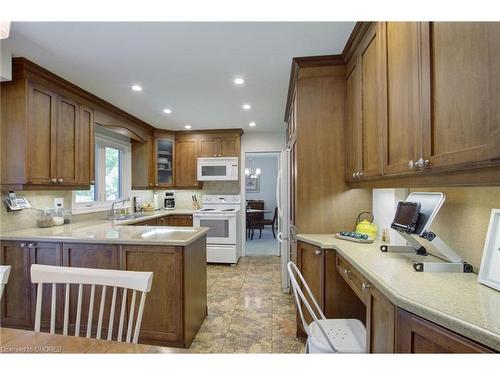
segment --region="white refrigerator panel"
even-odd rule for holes
[[[290,280],[287,271],[287,264],[290,260],[290,236],[289,238],[290,228],[289,199],[290,193],[289,179],[290,157],[290,149],[281,150],[277,187],[278,222],[278,232],[277,236],[279,243],[279,252],[281,257],[282,269],[282,285],[283,291],[288,292],[290,291]]]

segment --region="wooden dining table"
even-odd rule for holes
[[[99,340],[91,338],[59,335],[60,334],[38,333],[33,331],[5,328],[0,328],[0,354],[33,353],[41,354],[46,353],[151,353],[161,353],[176,354],[191,353],[188,349],[165,347],[152,345],[136,344],[103,340]]]

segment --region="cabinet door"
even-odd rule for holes
[[[176,140],[175,145],[176,152],[175,163],[175,187],[193,188],[198,188],[197,173],[198,141],[195,139],[190,139],[188,140]]]
[[[182,248],[178,247],[148,246],[139,246],[128,245],[122,246],[121,255],[121,269],[132,271],[148,271],[154,274],[151,290],[147,295],[141,327],[140,338],[142,342],[160,340],[180,343],[183,337],[182,322],[183,265],[182,260]]]
[[[94,184],[95,161],[94,160],[95,155],[94,144],[94,118],[92,110],[83,106],[79,106],[79,116],[80,116],[78,124],[77,140],[76,161],[78,166],[77,170],[78,174],[78,184],[87,185]]]
[[[132,164],[131,168],[132,176],[132,189],[145,189],[153,187],[155,183],[152,165],[154,164],[153,157],[153,145],[154,141],[153,138],[149,138],[147,142],[143,143],[138,141],[132,140]]]
[[[32,264],[61,265],[61,245],[58,243],[35,243],[24,241],[1,241],[0,264],[11,266],[11,272],[1,300],[2,307],[1,312],[1,326],[6,327],[29,329],[33,329],[36,299],[36,287],[31,283],[30,270]],[[48,320],[50,308],[51,289],[48,285],[43,288],[42,311],[42,327],[45,327]],[[59,292],[57,297],[60,298]]]
[[[358,146],[360,150],[359,157],[360,178],[376,176],[381,175],[381,138],[379,110],[380,92],[381,81],[380,80],[380,68],[381,52],[379,40],[380,38],[379,34],[380,24],[374,23],[365,35],[360,46],[358,67],[359,65],[360,77],[361,105],[359,124],[360,128],[359,144]]]
[[[493,85],[494,75],[500,61],[498,57],[492,59],[494,51],[500,48],[498,34],[495,41],[490,38],[489,31],[490,27],[488,22],[433,22],[422,24],[422,39],[426,56],[423,67],[430,85],[427,86],[428,104],[426,108],[430,113],[424,135],[424,157],[430,161],[429,167],[434,168],[469,165],[490,159],[490,145],[494,137],[494,129],[498,129],[498,119],[491,115],[490,105],[498,106],[498,101],[494,103],[490,101],[495,89]]]
[[[369,289],[365,289],[365,293],[367,293],[367,316],[366,320],[367,342],[367,348],[370,353],[394,353],[395,333],[395,306],[375,288],[372,285]]]
[[[155,185],[161,187],[172,187],[174,182],[173,179],[173,166],[174,144],[174,140],[170,139],[155,139],[154,159]]]
[[[240,141],[239,137],[237,138],[224,138],[220,139],[220,156],[227,157],[239,157],[240,151]]]
[[[381,87],[381,120],[383,125],[384,151],[383,174],[397,174],[420,171],[418,169],[409,167],[409,162],[417,160],[422,156],[421,146],[422,129],[420,114],[420,39],[419,24],[414,22],[388,22],[381,25],[381,38],[383,55],[381,75],[384,83]]]
[[[428,321],[399,308],[398,310],[396,348],[396,353],[492,353],[490,349]]]
[[[297,265],[321,309],[324,309],[324,251],[318,247],[302,242],[298,242],[297,247]],[[307,310],[307,308],[303,305],[302,310],[307,323],[309,324],[312,320],[312,318]],[[299,315],[297,318],[297,325],[299,329],[303,326]],[[313,306],[311,301],[310,304]]]
[[[57,97],[54,93],[35,84],[30,83],[29,90],[29,100],[28,109],[29,113],[27,143],[27,148],[26,152],[28,173],[27,182],[30,184],[50,184],[56,173],[54,161],[56,156],[55,142],[57,131],[56,123],[57,119],[56,113],[57,103]]]
[[[166,217],[167,224],[165,224],[169,226],[188,227],[192,227],[193,225],[193,220],[192,215],[179,215],[175,214],[177,215],[170,215]]]
[[[78,155],[78,143],[79,123],[80,117],[78,105],[76,102],[60,97],[58,103],[58,113],[55,162],[56,164],[56,177],[59,184],[71,185],[78,183],[78,160],[81,156]]]
[[[119,269],[119,245],[103,245],[80,243],[63,243],[63,266],[105,269]],[[91,290],[89,285],[83,286],[81,315],[80,336],[85,336],[88,322]],[[78,300],[78,285],[71,285],[70,290],[69,323],[69,334],[74,335]],[[95,337],[97,326],[99,307],[102,291],[102,287],[95,287],[94,303],[92,313],[92,337]],[[112,290],[107,288],[104,313],[103,318],[103,335],[107,335],[107,330],[110,313],[112,294]],[[120,307],[117,307],[115,313],[115,326],[119,320]],[[117,295],[117,301],[121,301],[121,289]]]
[[[346,78],[346,108],[347,106],[346,136],[347,140],[346,145],[346,179],[349,181],[353,181],[357,179],[357,174],[360,168],[360,158],[359,156],[361,151],[359,147],[360,141],[360,118],[361,106],[360,99],[361,95],[360,90],[360,74],[357,56],[354,56],[348,64],[348,72]]]
[[[200,142],[200,157],[216,157],[220,156],[221,152],[221,142],[220,138],[208,138],[206,139],[201,139]]]

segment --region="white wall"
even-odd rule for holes
[[[263,200],[265,209],[273,211],[270,213],[265,213],[265,219],[272,219],[274,214],[274,209],[277,205],[276,196],[276,188],[279,163],[279,154],[277,153],[272,154],[268,153],[246,153],[246,166],[252,165],[255,168],[261,168],[260,183],[260,187],[259,192],[245,192],[246,199],[259,200]]]
[[[408,189],[373,189],[373,207],[374,221],[378,227],[378,237],[381,238],[384,228],[390,228],[391,224],[394,217],[398,202],[407,198],[408,194]],[[404,245],[405,241],[395,230],[390,229],[390,243],[394,245]]]
[[[10,81],[12,78],[12,55],[10,51],[5,47],[3,43],[2,43],[0,51],[0,81]]]

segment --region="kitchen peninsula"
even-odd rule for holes
[[[205,318],[207,311],[206,256],[206,228],[140,225],[152,218],[147,215],[137,219],[124,221],[96,220],[47,228],[33,228],[1,233],[0,263],[12,265],[10,279],[2,300],[1,323],[3,327],[33,330],[35,311],[36,291],[30,280],[30,266],[34,264],[153,272],[152,288],[146,300],[140,335],[139,343],[188,348],[193,340]],[[42,312],[42,331],[46,331],[50,317],[50,288],[44,289]],[[62,330],[63,303],[58,303],[56,318],[58,327]],[[82,311],[82,322],[87,322],[89,308],[83,304]],[[71,290],[71,304],[77,304],[77,288]],[[109,311],[104,313],[103,328],[108,326]],[[101,289],[96,289],[95,301],[101,301]],[[57,301],[64,301],[62,289],[57,292]],[[75,321],[75,316],[70,316],[70,334]],[[88,301],[89,290],[84,289],[84,301]],[[93,319],[97,322],[97,312],[94,308]],[[151,215],[155,217],[169,215]],[[105,299],[112,299],[110,294]]]

